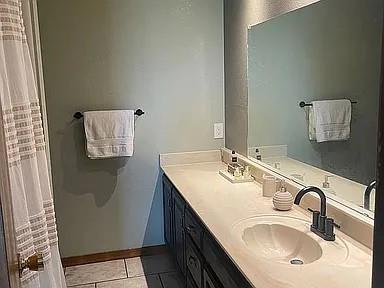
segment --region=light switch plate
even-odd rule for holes
[[[224,124],[222,123],[215,123],[214,126],[214,139],[223,139],[224,137]]]

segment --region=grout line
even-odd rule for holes
[[[115,281],[127,279],[128,278],[124,277],[122,278],[118,278],[106,280],[102,280],[97,282],[87,282],[74,285],[70,286],[67,285],[68,288],[74,288],[85,285],[89,285],[94,284],[96,286],[97,283],[101,283]]]
[[[96,283],[92,282],[91,283],[79,284],[77,284],[73,286],[66,286],[69,288],[77,288],[85,285],[89,285],[93,284],[94,286],[95,287],[96,287]]]
[[[125,259],[123,259],[124,261],[125,269],[127,278],[129,278],[128,269],[128,267]]]
[[[107,280],[101,281],[94,283],[80,284],[80,286],[83,285],[95,284],[96,286],[96,284],[107,283],[117,281],[133,279],[137,278],[141,278],[147,276],[153,276],[157,274],[151,274],[149,275],[142,275],[134,276],[127,278],[122,278]],[[77,288],[75,287],[67,287],[70,288]]]

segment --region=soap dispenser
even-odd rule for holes
[[[323,187],[325,192],[330,193],[328,194],[336,195],[336,193],[330,186],[329,178],[334,177],[333,175],[325,175],[324,180],[323,184],[322,182],[322,187]]]
[[[273,204],[276,209],[276,210],[283,211],[287,211],[291,209],[293,205],[294,200],[292,194],[288,191],[287,190],[284,182],[283,181],[281,187],[280,191],[276,192],[273,197]]]

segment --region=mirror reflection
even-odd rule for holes
[[[317,3],[251,27],[248,32],[248,74],[249,100],[248,157],[303,185],[314,185],[322,189],[330,198],[372,217],[373,215],[376,172],[378,110],[383,20],[383,4],[381,0],[343,0],[339,1],[324,0]]]

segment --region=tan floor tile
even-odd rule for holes
[[[66,273],[65,273],[67,285],[72,286],[92,283],[111,280],[126,278],[127,276],[125,267],[124,260],[114,260],[116,261],[111,261],[99,263],[83,265],[75,266],[66,268]]]
[[[162,287],[159,276],[157,275],[151,275],[147,276],[144,276],[125,279],[112,281],[108,282],[98,283],[96,284],[96,288],[162,288]]]
[[[127,259],[125,260],[127,265],[128,277],[135,277],[144,275],[157,274],[168,272],[172,272],[176,270],[173,260],[171,256],[167,254],[161,254],[163,255],[146,256]]]
[[[97,284],[88,284],[84,285],[73,286],[69,286],[67,287],[74,288],[95,288],[95,285]]]

